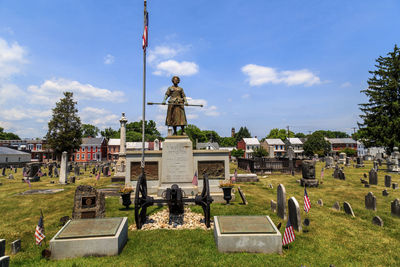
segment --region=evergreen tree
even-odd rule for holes
[[[49,145],[58,156],[64,151],[71,152],[75,149],[79,148],[81,144],[82,133],[81,128],[81,122],[79,116],[77,115],[78,109],[74,106],[78,103],[73,100],[73,92],[64,92],[64,98],[60,99],[60,101],[56,103],[56,107],[52,109],[53,113],[52,118],[48,124],[48,131],[46,137]]]
[[[239,131],[235,134],[236,143],[237,142],[238,142],[242,140],[244,138],[250,138],[251,136],[251,134],[247,128],[248,127],[240,127]]]
[[[388,53],[388,56],[384,57],[380,56],[376,61],[375,70],[368,72],[373,75],[368,80],[368,88],[361,91],[368,97],[368,103],[359,104],[360,109],[363,113],[360,117],[364,122],[358,123],[359,129],[359,136],[366,147],[378,146],[382,146],[386,147],[388,152],[392,150],[394,146],[400,146],[400,49],[395,45],[393,51]]]
[[[110,126],[109,128],[105,128],[104,130],[100,132],[101,136],[106,138],[108,140],[112,138],[116,138],[116,139],[120,138],[120,134],[119,131],[117,131],[113,129]]]

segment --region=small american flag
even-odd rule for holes
[[[196,169],[192,182],[192,184],[198,186],[198,178],[197,171]]]
[[[237,174],[237,169],[235,169],[234,175],[231,180],[234,184],[236,182]]]
[[[304,188],[304,209],[306,213],[308,213],[311,207],[311,203],[307,193],[306,188]]]
[[[42,240],[45,238],[44,230],[43,215],[41,215],[37,226],[36,227],[35,233],[36,245],[41,245]]]
[[[142,38],[143,39],[142,42],[142,47],[145,52],[147,45],[148,47],[148,13],[149,12],[145,11],[144,28],[144,30]]]
[[[31,189],[31,183],[29,179],[30,178],[28,178],[24,180],[29,186]]]
[[[293,228],[290,222],[290,219],[288,218],[287,224],[285,229],[283,238],[282,243],[283,247],[284,246],[294,241],[295,240],[295,236]]]
[[[96,180],[99,180],[100,178],[100,172],[99,172],[96,177]]]

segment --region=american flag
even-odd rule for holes
[[[143,39],[142,42],[142,46],[143,50],[146,50],[146,48],[148,45],[148,12],[146,11],[145,10],[144,26],[144,30],[142,38]]]
[[[96,177],[96,180],[99,180],[100,178],[100,171]]]
[[[30,178],[28,178],[24,180],[29,186],[31,189],[31,183],[29,179]]]
[[[196,169],[192,182],[192,184],[198,186],[198,178],[197,171]]]
[[[237,174],[237,169],[235,169],[234,175],[231,180],[234,184],[236,182]]]
[[[283,238],[282,243],[283,247],[284,246],[294,241],[295,240],[295,236],[293,228],[290,222],[290,219],[288,218],[287,224],[285,229]]]
[[[307,212],[308,213],[311,207],[311,203],[307,193],[306,188],[304,188],[304,208],[305,212]]]
[[[41,215],[37,226],[36,227],[35,233],[36,245],[41,245],[42,240],[45,238],[44,230],[43,215]]]

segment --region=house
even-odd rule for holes
[[[114,160],[112,161],[118,160],[119,156],[120,148],[120,139],[109,139],[107,147],[107,159],[110,160]],[[161,142],[157,139],[153,140],[155,141],[149,142],[145,142],[145,150],[160,150],[162,147],[162,142]],[[126,142],[126,149],[135,150],[141,150],[142,148],[142,142]]]
[[[104,137],[98,138],[94,138],[88,137],[90,138],[82,138],[82,143],[80,146],[80,148],[75,150],[72,157],[72,161],[79,162],[101,161],[107,159],[107,142],[105,138]]]
[[[239,149],[241,149],[245,151],[244,156],[244,158],[252,158],[252,154],[256,148],[260,148],[260,143],[256,137],[254,138],[244,138],[240,141],[238,142],[237,147]]]
[[[290,145],[293,149],[294,154],[295,158],[302,158],[303,156],[303,151],[304,153],[303,146],[303,142],[298,138],[286,138],[284,144],[285,142],[285,146],[286,152],[288,149]]]
[[[118,160],[119,156],[120,148],[120,139],[109,139],[107,146],[107,158],[108,160],[112,160],[114,161]]]
[[[208,142],[206,143],[197,143],[196,145],[196,149],[211,150],[218,150],[219,148],[219,144],[215,142]]]
[[[0,146],[0,166],[4,167],[7,166],[15,164],[17,165],[23,163],[28,163],[31,161],[31,157],[30,153],[28,153],[20,151],[7,147],[3,146]]]
[[[20,151],[30,153],[32,161],[44,162],[56,159],[52,149],[47,146],[47,141],[43,139],[25,139],[23,140],[0,140],[0,146],[7,147]]]
[[[274,157],[283,157],[286,153],[285,148],[285,144],[282,140],[278,138],[279,139],[265,139],[262,143],[261,141],[261,146],[269,153],[269,157],[273,158]]]
[[[327,140],[331,145],[331,151],[335,153],[347,148],[357,151],[357,141],[356,141],[351,138],[327,138]]]

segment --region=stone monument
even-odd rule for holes
[[[400,154],[399,151],[398,147],[394,147],[390,157],[387,160],[387,168],[388,172],[400,172],[399,161]]]
[[[118,160],[116,164],[116,171],[114,175],[113,180],[118,177],[124,178],[126,174],[125,172],[126,170],[126,125],[128,121],[126,117],[125,118],[125,113],[122,113],[122,116],[120,120],[120,145],[119,156]]]
[[[61,165],[60,169],[59,180],[60,184],[67,184],[68,178],[67,160],[67,153],[65,150],[63,153],[62,151],[61,161]]]
[[[339,154],[339,158],[338,163],[341,164],[345,164],[346,162],[346,153],[342,152],[340,153]]]
[[[74,203],[72,218],[75,219],[101,218],[105,217],[105,196],[103,192],[99,192],[94,188],[90,186],[86,185],[81,185],[76,188],[75,192]]]
[[[302,178],[300,184],[301,186],[316,187],[318,186],[319,182],[316,178],[315,175],[315,161],[311,160],[304,160],[302,163]]]

